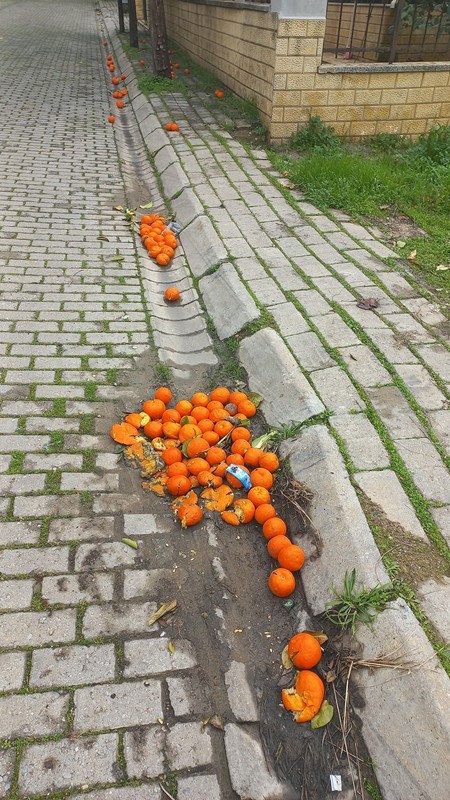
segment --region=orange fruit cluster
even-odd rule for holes
[[[126,80],[126,75],[121,73],[119,78],[115,74],[115,65],[112,54],[108,54],[106,57],[106,64],[108,69],[112,76],[111,79],[113,86],[118,87],[120,83]],[[115,105],[119,109],[126,107],[123,99],[128,93],[128,89],[124,88],[120,90],[118,88],[111,94],[116,101]],[[108,117],[108,123],[115,123],[115,116],[111,113]],[[105,47],[108,47],[108,42],[103,42]]]
[[[278,562],[279,566],[271,572],[268,583],[270,591],[276,596],[287,597],[294,591],[296,584],[294,573],[302,567],[305,557],[302,549],[291,542],[287,534],[287,524],[279,516],[270,498],[279,461],[276,454],[253,446],[249,424],[257,409],[251,398],[243,391],[231,391],[225,386],[217,387],[208,394],[200,391],[174,404],[170,388],[161,385],[156,391],[154,397],[145,401],[140,412],[127,415],[124,421],[112,426],[110,433],[114,440],[129,447],[124,456],[141,467],[148,454],[144,447],[144,443],[151,444],[164,465],[143,487],[159,494],[168,494],[176,498],[172,505],[185,528],[202,520],[203,514],[199,501],[209,510],[220,512],[224,522],[236,526],[255,520],[261,526],[269,556]],[[242,496],[235,498],[235,491],[241,492]]]
[[[295,721],[300,723],[310,721],[320,710],[325,693],[325,687],[321,678],[311,669],[319,664],[322,654],[322,650],[318,638],[308,631],[303,631],[293,636],[287,646],[287,653],[293,665],[301,670],[296,675],[294,686],[282,690],[281,697],[284,707],[292,712]]]
[[[154,259],[159,266],[168,266],[173,257],[178,246],[178,241],[175,235],[171,229],[167,227],[164,217],[158,214],[142,215],[139,229],[142,242],[150,257]]]

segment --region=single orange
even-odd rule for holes
[[[216,400],[220,402],[224,405],[228,402],[230,395],[230,391],[225,387],[216,387],[210,394],[210,401],[215,401]]]
[[[183,457],[181,451],[176,447],[169,447],[161,452],[161,457],[165,464],[168,465],[178,462],[181,462]]]
[[[270,590],[275,596],[282,597],[286,597],[294,592],[296,583],[293,573],[286,569],[278,568],[273,570],[269,577],[268,584]]]
[[[188,470],[191,475],[197,476],[200,472],[205,471],[209,471],[209,467],[208,462],[204,459],[200,457],[195,457],[188,459],[187,464]]]
[[[260,459],[261,454],[261,450],[257,448],[251,447],[246,451],[244,457],[244,461],[247,466],[254,468],[258,467]]]
[[[255,507],[251,501],[246,498],[236,500],[234,507],[235,512],[243,523],[249,523],[253,518],[255,514]]]
[[[256,413],[257,410],[255,405],[251,400],[245,399],[247,400],[241,401],[238,405],[238,413],[243,414],[248,418],[253,417]]]
[[[167,387],[160,386],[156,390],[154,394],[154,398],[162,401],[166,406],[172,398],[172,391]]]
[[[243,439],[236,439],[231,446],[231,450],[232,454],[238,454],[244,456],[246,451],[250,448],[250,444],[247,440]],[[233,434],[230,435],[233,436]]]
[[[162,423],[170,422],[174,422],[179,423],[181,419],[180,415],[176,409],[166,409],[162,415]]]
[[[168,466],[167,471],[167,476],[170,477],[178,475],[183,475],[186,477],[188,476],[189,472],[186,462],[174,462]]]
[[[228,416],[228,412],[223,408],[215,408],[209,412],[209,417],[212,421],[217,422],[221,420],[225,420]]]
[[[195,392],[191,398],[192,407],[193,406],[201,406],[206,407],[209,401],[209,399],[208,395],[202,392]]]
[[[208,419],[202,419],[198,421],[198,426],[202,433],[209,431],[209,432],[213,431],[214,427],[214,422]]]
[[[249,491],[247,496],[253,503],[256,507],[262,504],[266,504],[270,503],[271,497],[269,491],[265,488],[261,486],[253,486]]]
[[[261,452],[258,466],[267,470],[272,473],[276,471],[279,467],[279,460],[276,454],[272,452]]]
[[[177,475],[168,478],[166,486],[170,494],[177,496],[184,495],[192,489],[190,479],[182,475]]]
[[[192,424],[188,423],[189,424],[182,425],[179,432],[179,438],[181,442],[187,441],[201,434],[201,430],[196,424]]]
[[[241,401],[247,400],[247,396],[244,392],[238,391],[234,391],[230,393],[229,400],[228,402],[230,402],[238,406]]]
[[[310,669],[318,664],[322,656],[322,650],[320,644],[316,638],[307,632],[302,632],[293,636],[288,643],[288,654],[292,662],[297,668],[306,669]]]
[[[237,526],[240,524],[240,520],[237,514],[233,511],[225,511],[221,513],[221,517],[223,521],[230,525]]]
[[[208,442],[210,446],[214,446],[215,445],[219,442],[220,438],[218,434],[214,431],[210,430],[211,431],[206,431],[202,433],[203,438]]]
[[[285,522],[279,517],[274,516],[266,520],[263,524],[263,534],[267,540],[268,540],[277,535],[285,535],[287,531],[287,527]]]
[[[222,448],[216,446],[212,446],[208,451],[205,457],[208,462],[211,466],[219,463],[225,460],[227,456],[226,451]]]
[[[235,464],[241,466],[244,464],[244,459],[241,455],[237,454],[232,454],[228,456],[227,455],[226,461],[227,465]]]
[[[280,550],[287,546],[291,544],[290,540],[287,536],[283,535],[278,535],[271,538],[267,543],[267,549],[269,554],[273,559],[277,559]]]
[[[154,399],[145,401],[142,406],[142,410],[149,415],[151,419],[161,419],[162,415],[166,409],[164,402],[158,399]]]
[[[179,412],[181,416],[183,416],[190,413],[192,409],[192,403],[185,399],[183,399],[178,402],[175,407],[178,412]]]
[[[304,551],[298,545],[291,544],[279,552],[278,559],[278,563],[283,567],[288,569],[293,572],[300,570],[304,563],[305,559]]]
[[[151,439],[157,438],[162,436],[163,432],[163,427],[162,422],[156,420],[152,420],[146,424],[143,429],[145,434]]]
[[[218,434],[221,439],[228,434],[233,428],[233,424],[226,420],[227,419],[223,419],[215,423],[214,431]]]
[[[260,467],[258,467],[252,471],[250,475],[252,484],[254,486],[262,486],[267,489],[271,488],[273,484],[273,477],[272,473],[265,469]]]
[[[184,451],[189,458],[193,458],[197,456],[202,453],[205,453],[209,448],[209,444],[205,439],[200,436],[189,439]]]
[[[273,505],[269,503],[265,503],[257,505],[255,515],[255,519],[260,525],[264,525],[266,521],[276,516],[277,512]]]
[[[169,421],[162,424],[162,431],[165,437],[177,439],[178,438],[181,427],[180,423]],[[162,434],[157,434],[160,435]]]
[[[191,412],[191,416],[193,416],[198,424],[199,421],[207,419],[210,423],[209,416],[209,412],[207,408],[203,406],[194,406]]]
[[[249,429],[243,426],[238,426],[234,428],[231,434],[231,438],[233,442],[239,439],[243,439],[250,443],[251,439],[251,433]]]

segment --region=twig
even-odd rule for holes
[[[159,786],[160,788],[169,799],[170,800],[175,800],[175,799],[172,794],[170,794],[168,790],[164,787],[162,783],[160,781]]]

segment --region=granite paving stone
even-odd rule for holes
[[[330,423],[344,441],[353,464],[357,470],[367,470],[388,467],[390,462],[389,455],[375,429],[364,413],[352,414],[341,414],[332,416]]]
[[[75,691],[74,700],[75,704],[74,731],[85,732],[94,730],[113,729],[155,723],[163,716],[160,682],[156,681],[141,683],[140,682],[100,685],[89,687],[80,688]]]

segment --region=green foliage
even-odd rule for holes
[[[182,83],[176,83],[171,78],[167,78],[152,74],[147,74],[138,78],[138,89],[145,94],[161,94],[167,92],[182,91]]]
[[[379,612],[383,610],[387,602],[395,598],[396,594],[389,585],[380,585],[370,589],[363,587],[357,590],[356,583],[356,572],[354,568],[350,574],[346,571],[344,578],[344,585],[342,590],[338,591],[333,587],[333,592],[338,601],[327,603],[328,607],[325,613],[326,617],[334,624],[342,628],[351,628],[353,634],[358,622],[371,626]]]
[[[309,152],[313,151],[330,152],[334,152],[342,148],[341,143],[334,134],[334,128],[325,124],[319,116],[312,116],[307,124],[292,135],[289,141],[289,146],[300,152]]]
[[[425,30],[432,29],[439,26],[439,30],[443,33],[450,33],[450,4],[449,0],[406,0],[401,14],[402,22],[404,27],[410,27],[414,30]]]
[[[410,156],[417,159],[424,158],[437,165],[450,166],[450,126],[446,125],[439,125],[431,130],[426,134],[422,134],[419,138],[416,144],[411,147],[409,151]]]

